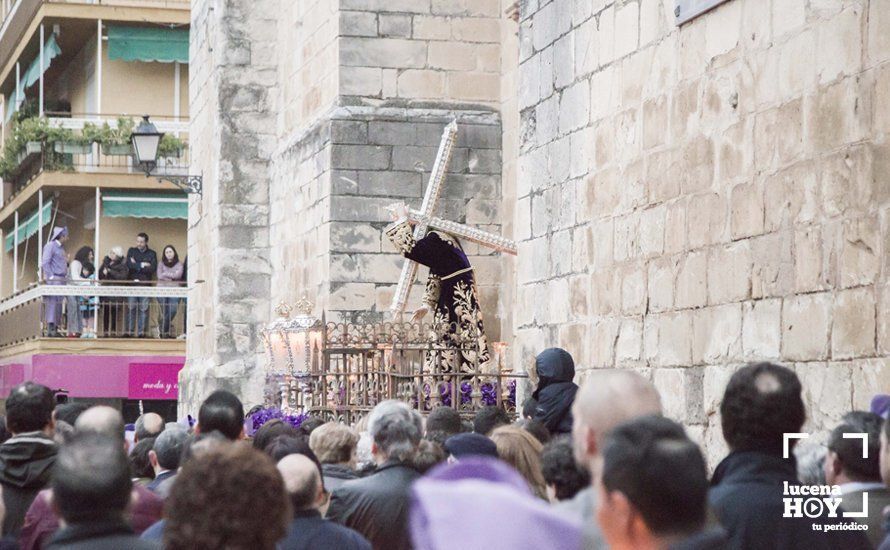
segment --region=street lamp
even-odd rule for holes
[[[161,141],[164,134],[158,131],[155,125],[149,121],[149,115],[144,115],[143,119],[131,135],[131,142],[135,155],[136,162],[141,166],[147,177],[151,176],[156,167]],[[187,193],[202,194],[202,175],[190,175],[182,176],[153,174],[160,181],[169,181]]]

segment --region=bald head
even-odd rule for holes
[[[301,454],[292,454],[284,457],[278,462],[277,467],[284,480],[286,490],[291,501],[294,511],[298,511],[315,508],[319,501],[319,496],[322,491],[321,479],[317,465],[312,460]]]
[[[106,406],[96,406],[88,409],[79,416],[75,424],[75,428],[76,432],[81,433],[85,432],[96,433],[118,440],[124,441],[125,425],[120,412],[113,408]]]
[[[580,389],[573,404],[573,436],[575,443],[576,458],[580,464],[588,464],[597,454],[604,438],[613,428],[622,423],[642,416],[662,413],[660,396],[652,383],[633,371],[623,370],[598,371],[589,375]]]
[[[165,426],[163,418],[156,413],[149,412],[139,416],[135,423],[135,437],[136,441],[150,437],[156,437],[163,431]]]

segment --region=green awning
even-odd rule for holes
[[[14,227],[4,239],[4,248],[6,252],[11,251],[14,247],[23,242],[38,232],[40,222],[38,209],[33,212],[24,218],[20,218],[19,223],[18,238],[14,240],[15,232]],[[49,224],[52,219],[52,202],[51,200],[44,204],[43,211],[43,225]]]
[[[20,99],[24,100],[25,95],[24,90],[38,81],[40,77],[49,67],[53,59],[62,53],[57,41],[54,32],[46,42],[44,46],[43,65],[41,66],[39,53],[25,71],[20,76],[20,85],[17,90],[14,90],[12,96],[7,99],[8,103],[5,117],[5,121],[9,121],[17,108],[16,96]]]
[[[151,194],[115,191],[108,191],[103,193],[101,197],[103,205],[103,216],[110,217],[150,218],[175,219],[188,219],[188,198],[186,194],[180,193]]]
[[[163,62],[168,63],[173,62],[188,63],[189,47],[189,31],[182,29],[167,29],[161,28],[108,25],[108,51],[109,59],[120,59],[125,61]]]

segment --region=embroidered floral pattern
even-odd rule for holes
[[[415,241],[410,224],[406,220],[398,223],[392,224],[385,229],[386,236],[391,240],[398,251],[403,254],[411,252],[415,245]]]
[[[441,281],[440,277],[431,274],[427,281],[425,294],[423,298],[423,303],[431,308],[435,308],[439,300],[441,288]]]

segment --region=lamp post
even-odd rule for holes
[[[269,370],[271,375],[284,378],[280,387],[282,403],[281,410],[291,409],[291,394],[296,395],[296,390],[307,389],[299,387],[302,380],[312,372],[318,372],[324,337],[324,320],[312,315],[313,304],[304,298],[296,303],[297,316],[291,317],[292,307],[282,302],[276,309],[278,318],[267,325],[261,332],[269,360]]]
[[[202,186],[203,178],[199,175],[187,175],[183,176],[152,174],[156,167],[160,146],[164,133],[158,131],[156,127],[149,119],[149,115],[144,115],[143,119],[131,135],[131,142],[135,155],[136,162],[141,166],[147,177],[154,175],[160,181],[167,181],[174,184],[186,193],[202,195]]]

